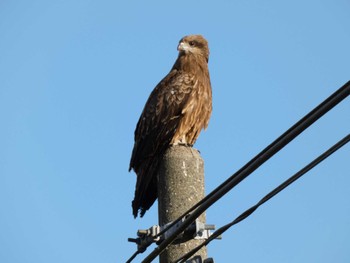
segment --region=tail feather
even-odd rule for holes
[[[133,216],[136,218],[140,210],[140,215],[142,218],[145,213],[153,204],[157,198],[157,187],[158,181],[157,176],[159,163],[157,159],[146,163],[136,172],[137,176],[137,180],[134,199],[132,203]]]

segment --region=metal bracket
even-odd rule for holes
[[[200,256],[194,256],[193,258],[186,260],[186,262],[184,263],[214,263],[214,262],[213,258],[202,259],[202,257]]]
[[[137,233],[138,238],[129,238],[127,241],[137,243],[138,251],[142,253],[146,250],[148,246],[155,242],[159,244],[162,240],[166,239],[173,234],[175,230],[177,230],[186,218],[185,217],[165,231],[163,235],[159,236],[160,232],[168,227],[171,223],[171,222],[161,227],[157,225],[155,225],[145,230],[138,230]],[[197,217],[196,221],[191,224],[175,241],[175,243],[181,243],[193,239],[208,239],[211,234],[210,230],[214,230],[216,225],[208,225],[201,222]]]
[[[130,242],[133,242],[137,244],[138,250],[139,252],[143,253],[147,248],[150,245],[154,242],[158,242],[162,238],[157,235],[160,233],[160,227],[157,225],[155,225],[146,230],[138,230],[137,233],[138,238],[128,238],[129,243]]]
[[[198,218],[183,232],[183,234],[182,235],[178,237],[175,241],[182,242],[192,239],[208,239],[211,234],[210,230],[215,230],[215,225],[208,225],[201,222],[200,222]],[[168,238],[171,235],[176,231],[185,220],[187,218],[183,218],[169,229],[164,233],[164,239]],[[165,229],[167,226],[171,224],[171,222],[162,227],[161,229]]]
[[[199,221],[198,218],[197,218],[195,222],[196,226],[196,233],[194,237],[194,239],[207,239],[209,238],[211,234],[211,230],[215,230],[215,225],[210,224],[210,225],[205,224]]]

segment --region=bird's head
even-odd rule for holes
[[[187,54],[190,53],[197,55],[201,55],[202,56],[208,61],[209,57],[209,49],[207,40],[202,36],[200,35],[190,35],[183,37],[179,42],[178,48],[177,48],[180,54],[183,53]]]

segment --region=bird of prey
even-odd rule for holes
[[[131,157],[129,171],[133,169],[137,175],[137,179],[134,199],[132,203],[133,214],[135,219],[140,211],[141,218],[152,205],[157,198],[157,175],[160,162],[164,154],[168,147],[179,144],[189,146],[193,146],[201,130],[207,128],[212,110],[212,93],[208,66],[209,52],[208,43],[204,37],[200,35],[190,35],[184,37],[180,40],[177,48],[179,52],[177,60],[170,71],[159,83],[154,89],[150,95],[145,105],[136,127],[134,137],[134,146]]]

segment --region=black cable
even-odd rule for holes
[[[165,248],[175,240],[177,236],[181,233],[198,217],[209,207],[234,187],[248,176],[280,150],[321,117],[344,99],[350,94],[350,81],[349,81],[330,96],[295,124],[250,161],[238,171],[229,178],[195,206],[196,210],[191,209],[188,211],[193,211],[175,231],[156,248],[144,259],[143,263],[149,263],[165,250]]]
[[[184,213],[178,218],[170,223],[161,231],[157,234],[157,237],[161,236],[167,231],[179,222],[185,217],[210,198],[221,188],[234,178],[234,176],[241,172],[259,158],[263,153],[267,151],[269,147],[271,147],[279,140],[301,122],[309,116],[312,112],[317,110],[321,105],[320,103],[320,105],[302,119],[282,135],[267,147],[254,158],[232,176],[225,181],[205,197],[200,201]],[[326,100],[322,103],[326,103],[326,101],[331,99],[332,96],[336,96],[336,93],[341,91],[345,88],[345,95],[344,100],[349,94],[349,89],[350,81],[347,82],[347,83],[342,86],[339,90],[334,93]]]
[[[322,154],[315,159],[310,163],[295,174],[281,184],[265,196],[255,205],[250,208],[244,212],[234,220],[228,224],[220,228],[213,233],[206,241],[199,245],[189,252],[174,262],[184,263],[186,259],[188,259],[203,247],[210,243],[213,240],[222,234],[231,227],[236,224],[245,219],[249,216],[260,206],[276,195],[294,182],[302,176],[342,147],[350,141],[350,134],[349,134]]]
[[[131,263],[132,261],[140,252],[138,249],[126,262],[127,263]]]

